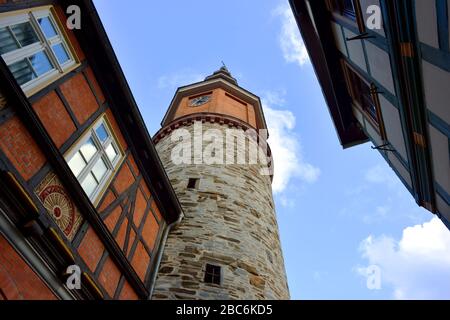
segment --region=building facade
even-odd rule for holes
[[[181,207],[163,168],[95,9],[91,1],[76,1],[82,13],[82,29],[69,30],[66,23],[70,1],[15,1],[1,0],[0,6],[0,132],[0,299],[149,299],[158,267],[165,237],[169,229],[182,215]],[[69,276],[80,275],[81,287],[77,290],[70,290]]]
[[[154,138],[158,152],[183,208],[184,218],[169,234],[165,247],[153,294],[153,299],[288,299],[289,295],[271,187],[271,164],[270,150],[260,143],[266,126],[260,100],[257,96],[241,88],[224,66],[202,82],[192,84],[178,89],[164,118],[161,129]],[[255,154],[262,155],[266,161],[249,161],[250,157]]]
[[[321,86],[340,141],[344,148],[371,141],[413,196],[418,204],[435,214],[450,228],[450,110],[448,102],[450,98],[450,38],[449,29],[450,1],[444,0],[431,1],[427,0],[290,0],[291,6]]]

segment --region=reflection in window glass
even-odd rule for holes
[[[77,178],[86,165],[86,163],[83,158],[79,152],[78,152],[69,160],[68,164],[73,173]]]
[[[61,43],[58,44],[53,46],[52,48],[54,53],[57,58],[59,63],[62,64],[70,60],[69,56],[67,53],[67,52]]]
[[[80,150],[87,162],[89,162],[97,151],[97,149],[91,137],[90,139],[86,141],[84,145],[80,148]]]
[[[0,28],[0,54],[2,54],[10,52],[19,48],[19,46],[15,40],[14,39],[10,31],[6,28]]]
[[[29,59],[36,74],[38,76],[42,75],[49,71],[53,69],[53,67],[46,53],[42,51],[37,53],[30,57],[29,58]]]
[[[81,185],[83,189],[89,197],[92,195],[98,184],[93,175],[91,174],[93,173],[89,173],[81,184]]]
[[[93,167],[92,171],[97,181],[101,181],[102,179],[105,175],[107,171],[107,168],[102,158],[99,158],[97,162]]]
[[[112,144],[111,144],[105,149],[107,150],[105,150],[108,157],[111,162],[114,162],[115,157],[116,159],[117,153],[117,152]]]
[[[27,59],[23,59],[10,65],[9,68],[19,85],[25,84],[35,78],[36,78],[36,76],[31,66],[31,65]]]
[[[36,34],[30,22],[26,22],[24,23],[19,24],[12,26],[11,25],[11,29],[19,43],[20,43],[21,47],[25,47],[26,46],[40,41]]]
[[[107,131],[106,130],[103,124],[101,124],[96,130],[97,135],[99,139],[101,142],[105,142],[108,137]]]
[[[45,18],[38,19],[38,23],[39,23],[42,30],[46,38],[51,38],[57,35],[57,34],[52,22],[50,21],[49,17],[45,17]]]

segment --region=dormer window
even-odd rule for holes
[[[69,49],[68,44],[57,24],[57,20],[50,9],[40,9],[38,10],[33,10],[13,15],[0,15],[0,53],[18,83],[26,94],[40,86],[44,83],[53,80],[59,75],[64,73],[76,63],[75,58]]]

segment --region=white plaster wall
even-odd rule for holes
[[[389,54],[385,51],[374,45],[368,41],[365,41],[366,51],[370,68],[371,75],[388,90],[395,95],[395,91],[391,67]]]
[[[334,36],[336,43],[336,45],[340,52],[346,56],[348,56],[347,53],[345,45],[345,40],[340,25],[336,24],[335,22],[331,22],[331,25]]]
[[[438,30],[437,23],[437,15],[436,10],[435,1],[429,0],[415,0],[416,7],[417,33],[418,31],[419,40],[424,43],[436,48],[439,48]]]
[[[423,80],[425,89],[426,105],[431,111],[448,123],[450,123],[450,74],[444,70],[423,60],[422,61]]]
[[[350,60],[360,67],[362,69],[367,72],[367,68],[364,55],[364,52],[361,40],[353,40],[351,41],[347,41],[347,47],[349,52],[349,56]],[[349,30],[344,28],[344,34],[346,38],[351,38],[357,36],[357,35]]]
[[[434,171],[435,181],[450,194],[450,176],[449,141],[448,137],[447,137],[431,125],[430,124],[429,129],[432,152],[432,158]]]
[[[365,127],[368,134],[373,140],[377,147],[378,146],[383,144],[383,142],[380,136],[376,130],[370,123],[368,120],[364,120],[365,124]]]
[[[407,160],[407,155],[405,143],[405,139],[403,135],[402,128],[399,111],[382,95],[380,93],[379,97],[382,114],[388,140],[392,145],[401,155],[403,159]]]
[[[442,214],[441,215],[445,217],[446,219],[446,220],[450,221],[450,206],[438,195],[440,194],[436,194],[436,202],[438,211]]]
[[[390,160],[391,164],[397,171],[406,182],[410,188],[412,188],[412,184],[411,177],[409,172],[401,163],[394,154],[390,153],[388,153],[388,159]]]

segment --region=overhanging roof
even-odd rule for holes
[[[336,48],[330,25],[329,14],[324,1],[309,1],[309,5],[314,15],[314,21],[311,19],[306,2],[306,0],[290,0],[290,4],[316,74],[341,144],[345,148],[353,146],[367,141],[368,139],[364,132],[356,125],[357,122],[352,112],[351,103],[345,85],[343,72],[340,66],[339,55]]]

